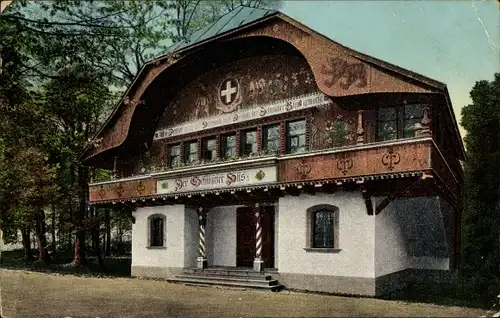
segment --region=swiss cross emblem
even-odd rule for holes
[[[221,85],[219,91],[219,95],[221,102],[225,105],[229,105],[233,103],[236,99],[238,95],[239,87],[238,81],[236,79],[232,78],[227,78],[229,79],[224,80]]]

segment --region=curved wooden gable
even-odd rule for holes
[[[204,42],[196,44],[153,61],[147,63],[139,73],[135,81],[127,91],[126,96],[94,139],[93,146],[89,147],[82,155],[83,162],[89,163],[91,158],[101,155],[108,150],[119,147],[128,139],[133,116],[141,111],[141,107],[145,102],[145,93],[158,76],[175,64],[190,56],[197,55],[197,60],[205,58],[203,54],[204,45],[210,42],[218,41],[222,43],[239,39],[255,37],[266,37],[291,44],[305,59],[312,71],[317,86],[322,92],[331,97],[338,97],[377,93],[442,93],[446,90],[443,84],[351,50],[316,33],[282,14],[278,14],[210,39]],[[156,107],[154,113],[148,114],[157,121],[165,108]],[[155,129],[152,129],[151,138]]]

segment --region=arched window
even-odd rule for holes
[[[338,226],[338,208],[332,205],[322,204],[311,207],[307,210],[307,225],[308,231],[306,248],[316,250],[332,251],[338,248]]]
[[[166,221],[164,215],[153,215],[148,218],[149,235],[148,240],[149,244],[147,245],[150,247],[165,247],[165,231]]]

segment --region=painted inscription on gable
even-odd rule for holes
[[[315,92],[318,90],[312,72],[303,57],[293,56],[270,55],[244,59],[231,63],[202,75],[180,91],[176,98],[168,103],[156,129],[159,130],[180,124],[209,117],[231,113],[271,102]]]

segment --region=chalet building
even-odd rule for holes
[[[379,295],[416,280],[445,278],[458,267],[460,244],[460,198],[463,176],[460,160],[465,160],[465,153],[446,86],[439,82],[345,47],[279,12],[241,6],[169,49],[165,54],[145,64],[117,107],[80,158],[87,165],[115,171],[112,180],[92,182],[89,187],[90,205],[116,204],[134,206],[132,232],[132,276],[164,277],[176,281],[274,288],[281,286],[294,289],[357,295]]]

